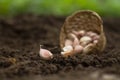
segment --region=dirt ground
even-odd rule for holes
[[[120,77],[120,18],[103,18],[104,24],[104,30],[106,34],[107,40],[107,44],[106,48],[102,53],[83,56],[83,55],[78,56],[70,57],[67,59],[63,58],[60,54],[59,39],[59,35],[60,29],[65,19],[65,18],[56,17],[52,16],[37,16],[29,14],[30,15],[21,15],[11,18],[0,18],[0,80],[91,80],[99,80],[97,79],[104,80],[120,80],[119,75]],[[43,48],[49,49],[55,56],[52,60],[46,61],[39,57],[39,51],[40,45],[43,45]]]

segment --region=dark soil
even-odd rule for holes
[[[65,18],[61,18],[52,16],[44,16],[24,15],[20,15],[12,18],[0,18],[0,80],[3,79],[8,80],[6,79],[10,79],[31,80],[29,79],[41,80],[45,79],[46,80],[78,80],[79,79],[84,80],[81,78],[85,77],[89,77],[90,73],[96,72],[100,74],[113,74],[119,76],[120,74],[120,18],[103,18],[104,22],[104,30],[106,34],[107,40],[107,44],[106,48],[103,53],[98,54],[94,54],[83,56],[78,56],[70,57],[67,59],[63,58],[60,54],[59,39],[59,35],[60,29],[63,23]],[[39,53],[39,45],[43,45],[43,48],[49,49],[55,56],[52,60],[47,61],[40,58]],[[25,77],[24,79],[22,78]]]

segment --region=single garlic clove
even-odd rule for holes
[[[73,47],[71,46],[66,46],[63,48],[63,52],[61,52],[61,55],[65,56],[63,57],[67,57],[71,55],[72,55],[73,51]]]
[[[83,30],[81,30],[78,32],[79,36],[84,36],[86,32]]]
[[[93,39],[88,36],[83,36],[80,40],[80,44],[84,46],[88,44],[92,41],[92,40]]]
[[[93,39],[88,36],[83,36],[80,40],[80,45],[82,45],[84,47],[92,41],[92,40]]]
[[[98,34],[91,31],[90,31],[86,33],[86,35],[91,37],[93,40],[98,40],[100,36]]]
[[[91,48],[89,48],[95,46],[91,43],[89,44],[83,48],[83,53],[85,54],[89,52]]]
[[[81,53],[83,49],[84,48],[80,45],[76,45],[74,49],[74,53]]]
[[[75,35],[79,38],[80,38],[85,35],[85,31],[83,30],[79,30],[81,31],[73,31],[71,32]]]
[[[98,43],[98,40],[94,40],[93,43],[96,44]]]
[[[79,41],[78,38],[74,38],[73,45],[74,48],[76,45],[79,45]]]
[[[65,41],[65,46],[68,46],[73,44],[73,42],[71,40],[67,39]]]
[[[87,42],[81,42],[80,45],[84,47],[89,43]]]
[[[85,34],[88,36],[93,37],[97,35],[97,34],[91,31],[90,31]]]
[[[91,40],[93,39],[88,36],[83,36],[80,40],[80,42],[88,42],[93,41]]]
[[[101,37],[98,35],[97,35],[93,37],[93,40],[97,40]]]
[[[72,41],[73,45],[74,46],[79,44],[79,41],[76,35],[72,33],[71,34],[70,32],[69,37],[73,42]]]
[[[69,39],[73,41],[76,37],[77,38],[78,37],[74,34],[72,33],[71,32],[68,36]]]
[[[63,49],[63,51],[72,51],[73,49],[73,47],[69,45],[70,46],[65,46]]]
[[[52,59],[53,58],[53,54],[48,50],[40,48],[39,54],[40,56],[41,57],[46,60]]]

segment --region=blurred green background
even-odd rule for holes
[[[116,17],[120,16],[120,0],[0,0],[0,15],[6,15],[4,16],[9,15],[9,16],[13,15],[16,15],[26,13],[31,13],[38,14],[49,15],[64,16],[68,15],[77,10],[84,10],[86,9],[93,10],[99,13],[100,15],[105,16],[115,16],[113,17],[118,16]]]

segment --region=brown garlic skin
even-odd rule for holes
[[[66,19],[61,29],[60,38],[60,43],[61,49],[65,46],[64,43],[65,43],[65,39],[66,39],[70,38],[68,36],[68,34],[73,32],[74,31],[81,31],[79,30],[91,31],[97,33],[100,37],[97,44],[92,44],[94,45],[90,46],[88,50],[84,52],[81,53],[83,54],[98,53],[103,51],[105,47],[106,43],[106,39],[103,29],[103,22],[101,18],[96,12],[88,10],[82,10],[80,11],[79,11],[66,18]]]

